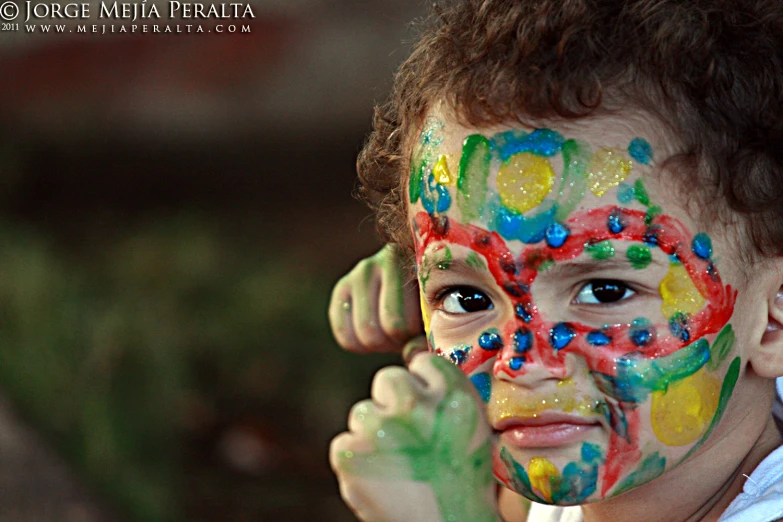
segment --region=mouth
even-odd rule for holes
[[[506,418],[492,425],[495,431],[499,434],[501,441],[509,445],[524,449],[533,448],[559,447],[582,441],[597,430],[603,427],[597,419],[555,412],[545,412],[532,417],[520,417]]]

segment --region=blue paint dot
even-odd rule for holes
[[[647,319],[639,318],[633,321],[630,329],[629,336],[632,342],[637,346],[647,346],[655,339],[655,329]]]
[[[481,348],[487,350],[499,350],[504,345],[500,336],[497,332],[490,331],[486,331],[480,335],[478,342]]]
[[[618,234],[622,232],[626,227],[625,223],[624,223],[622,218],[622,214],[619,209],[614,209],[608,217],[607,224],[609,231],[614,234]]]
[[[689,317],[686,313],[679,312],[672,316],[669,321],[669,327],[672,334],[684,342],[688,342],[690,339],[690,327],[688,321]]]
[[[643,242],[649,246],[659,246],[659,235],[661,230],[659,225],[652,225],[647,229],[643,235]]]
[[[709,262],[707,266],[707,273],[712,280],[718,283],[719,277],[713,262]]]
[[[570,234],[570,230],[565,226],[559,223],[553,223],[546,229],[546,241],[549,247],[554,248],[559,248],[563,246]]]
[[[628,149],[629,154],[632,158],[640,163],[645,165],[649,164],[653,157],[653,151],[652,147],[646,139],[637,137],[630,142]]]
[[[695,255],[696,255],[702,259],[707,260],[711,258],[713,252],[711,239],[706,233],[699,233],[693,238],[692,245],[692,249]]]
[[[573,329],[566,323],[557,323],[551,330],[549,335],[550,343],[555,350],[560,350],[566,347],[576,335]]]
[[[512,357],[509,361],[509,368],[515,371],[519,370],[523,365],[524,363],[524,357]]]
[[[527,351],[532,347],[533,343],[533,337],[532,332],[526,328],[521,328],[515,332],[514,337],[514,348],[517,353],[523,353]]]
[[[470,377],[470,379],[474,386],[477,390],[480,396],[485,403],[489,401],[491,393],[491,378],[488,372],[482,372],[484,373],[479,373]]]
[[[462,365],[467,359],[468,353],[468,349],[457,349],[451,352],[450,357],[451,361],[458,365]]]
[[[586,337],[588,343],[594,346],[605,346],[611,343],[612,339],[604,333],[596,330],[588,333]]]
[[[634,200],[635,194],[633,186],[622,182],[618,188],[617,196],[620,203],[624,204],[628,204]]]
[[[521,304],[517,304],[515,308],[515,315],[526,323],[530,323],[532,319],[532,314],[527,310],[525,305]]]
[[[510,210],[503,206],[501,206],[496,215],[496,227],[499,234],[506,239],[515,239],[519,231],[523,224],[523,219],[522,215]]]

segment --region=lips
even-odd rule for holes
[[[601,429],[601,424],[596,418],[589,418],[557,412],[543,412],[533,417],[515,418],[506,418],[493,424],[493,428],[500,433],[501,440],[507,444],[521,448],[538,448],[563,446],[584,440],[589,434]]]

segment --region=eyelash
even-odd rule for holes
[[[437,292],[432,300],[433,304],[433,308],[437,308],[447,313],[455,315],[468,314],[493,309],[494,304],[488,294],[475,287],[467,285],[460,285],[447,287]],[[640,293],[630,285],[620,280],[606,279],[594,279],[587,282],[580,287],[576,295],[572,300],[572,304],[587,306],[616,306]],[[459,292],[459,298],[475,298],[478,293],[488,301],[488,306],[482,310],[466,310],[462,303],[457,304],[465,311],[459,312],[446,310],[445,305],[446,301],[451,295]],[[617,300],[611,301],[601,301],[595,295],[596,288],[600,285],[607,287],[615,286],[617,290],[622,290],[623,294]],[[581,294],[591,289],[592,298],[597,302],[577,302]]]
[[[619,306],[622,302],[631,299],[640,292],[630,285],[623,281],[611,279],[594,279],[587,282],[580,287],[572,301],[573,304],[585,306]],[[603,302],[595,296],[596,287],[600,285],[609,286],[613,286],[620,290],[623,290],[623,295],[616,300]],[[577,302],[580,296],[588,291],[588,289],[591,289],[590,293],[596,302]]]
[[[481,311],[490,310],[494,308],[494,303],[487,293],[475,287],[467,285],[461,285],[448,287],[436,293],[433,300],[434,307],[446,313],[456,315],[475,313]],[[467,310],[463,307],[464,312],[456,312],[445,310],[445,304],[449,296],[459,291],[463,298],[467,296],[474,297],[478,294],[481,294],[488,302],[488,306],[483,310],[477,310],[471,311]]]

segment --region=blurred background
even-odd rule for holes
[[[329,439],[344,428],[350,405],[367,396],[373,371],[397,358],[343,354],[329,334],[326,312],[330,289],[338,277],[380,245],[369,211],[353,199],[355,157],[370,126],[372,106],[386,97],[396,65],[406,56],[413,33],[407,24],[425,11],[419,0],[255,0],[250,34],[100,34],[0,32],[0,517],[1,521],[70,522],[125,521],[354,521],[342,503],[326,459]]]

